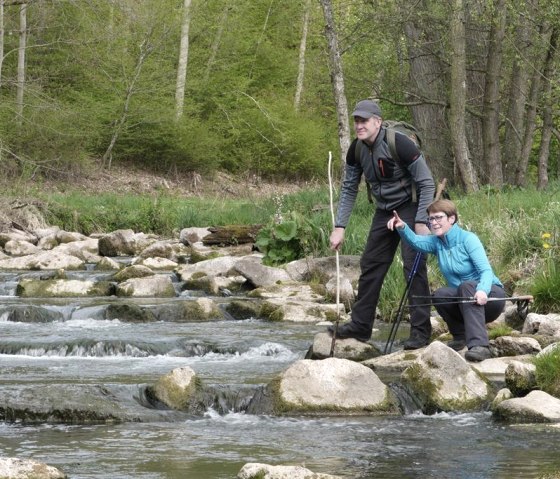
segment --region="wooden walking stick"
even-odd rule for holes
[[[337,318],[336,318],[334,331],[332,336],[331,347],[329,356],[334,358],[334,353],[340,318],[340,307],[339,303],[340,299],[340,275],[339,254],[338,249],[335,250],[336,264],[336,300]],[[334,206],[333,199],[333,192],[332,169],[332,154],[329,150],[328,172],[331,216],[333,229],[335,226]]]

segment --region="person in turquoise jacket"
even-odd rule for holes
[[[458,224],[458,214],[456,206],[451,200],[436,200],[428,206],[428,220],[432,236],[422,236],[414,233],[395,211],[387,226],[390,230],[397,230],[402,239],[412,246],[417,251],[434,254],[437,258],[439,267],[447,283],[446,287],[439,288],[434,292],[432,301],[437,311],[447,324],[453,339],[447,345],[458,351],[467,346],[468,350],[465,354],[465,358],[470,361],[481,361],[491,357],[486,323],[493,321],[502,313],[506,301],[488,301],[488,298],[505,298],[506,294],[502,284],[494,273],[482,244],[477,235],[461,228]],[[473,299],[464,302],[457,298]]]

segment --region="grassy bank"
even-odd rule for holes
[[[236,199],[191,197],[187,198],[161,191],[150,195],[107,193],[89,196],[82,193],[50,194],[42,192],[40,199],[44,202],[50,223],[71,231],[78,231],[88,234],[125,228],[175,237],[182,228],[193,226],[201,227],[234,224],[260,224],[271,229],[276,222],[292,223],[290,248],[297,243],[298,255],[326,256],[333,254],[328,248],[328,237],[332,224],[328,186],[305,189],[289,194],[276,194],[272,188],[269,194],[258,198]],[[451,191],[452,199],[457,203],[462,226],[477,233],[485,245],[490,259],[497,274],[506,285],[510,294],[534,294],[536,298],[534,310],[545,312],[553,311],[560,312],[560,184],[553,184],[544,192],[516,189],[501,191],[484,190],[467,196]],[[359,255],[368,231],[373,207],[367,202],[365,193],[361,193],[347,229],[346,241],[341,254]],[[384,316],[391,316],[404,288],[404,280],[397,261],[387,277],[380,306]],[[434,262],[430,261],[430,277],[434,287],[442,283]]]

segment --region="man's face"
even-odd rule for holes
[[[381,126],[382,121],[380,117],[374,116],[367,119],[360,117],[356,116],[354,119],[354,126],[357,138],[369,144],[373,144],[376,138]]]

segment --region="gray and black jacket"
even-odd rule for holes
[[[356,199],[362,175],[369,184],[378,209],[391,211],[408,202],[413,201],[413,192],[415,188],[418,200],[418,206],[415,222],[426,224],[427,220],[427,208],[434,198],[435,186],[432,175],[423,155],[412,140],[403,134],[396,132],[395,143],[399,161],[393,160],[386,139],[386,128],[381,128],[373,145],[368,145],[363,142],[359,151],[359,162],[356,161],[356,150],[357,138],[353,141],[347,153],[345,171],[335,223],[335,227],[346,227]]]

